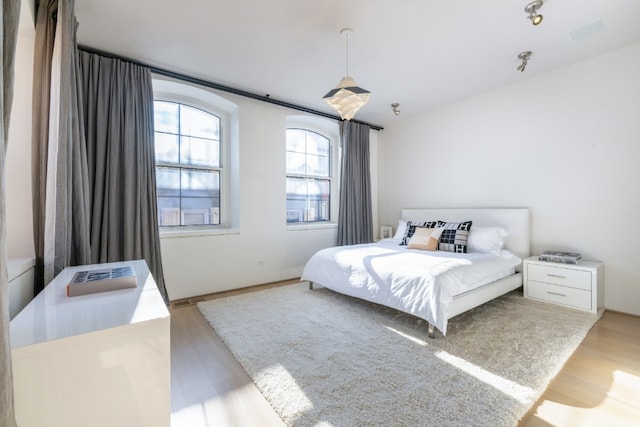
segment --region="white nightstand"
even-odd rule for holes
[[[532,299],[549,302],[596,313],[600,317],[604,310],[604,266],[601,262],[587,261],[580,261],[576,265],[539,261],[537,256],[527,258],[523,261],[524,287],[524,296]]]

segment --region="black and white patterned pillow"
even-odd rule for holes
[[[439,250],[444,251],[460,253],[467,253],[467,242],[470,229],[472,225],[472,221],[458,222],[452,222],[438,221],[436,227],[445,227],[441,235],[438,247]]]
[[[414,235],[416,227],[431,228],[435,228],[438,222],[439,221],[407,221],[406,228],[402,241],[401,240],[400,245],[407,245],[412,236]]]

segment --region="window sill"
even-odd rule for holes
[[[174,229],[160,229],[160,239],[186,238],[193,237],[217,236],[222,235],[236,235],[240,234],[240,228],[208,228],[190,227],[192,228]]]
[[[291,225],[287,225],[287,231],[298,231],[306,230],[329,229],[336,229],[338,226],[338,224],[334,222],[325,222],[321,223],[306,223]]]

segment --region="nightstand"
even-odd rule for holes
[[[567,264],[539,261],[537,256],[527,258],[523,262],[523,269],[524,297],[562,305],[595,313],[600,317],[604,310],[604,266],[601,262],[587,261],[580,261],[576,264]]]

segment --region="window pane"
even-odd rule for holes
[[[329,220],[329,196],[330,184],[328,180],[321,180],[311,179],[308,183],[307,210],[305,213],[308,221],[318,221]]]
[[[158,218],[160,226],[171,226],[180,225],[180,201],[179,197],[158,197],[158,208],[159,218]]]
[[[307,192],[306,179],[302,178],[287,178],[287,222],[296,222],[303,221],[304,211],[306,207],[306,194]]]
[[[287,178],[287,222],[299,222],[328,221],[330,218],[330,180],[324,180],[301,178]]]
[[[184,198],[190,197],[207,198],[219,198],[219,173],[214,171],[205,171],[182,169],[181,174],[181,196]]]
[[[159,199],[162,197],[180,197],[180,168],[156,167],[156,178],[157,194]]]
[[[191,136],[217,140],[219,140],[219,118],[202,110],[184,105],[181,105],[180,126],[181,134]]]
[[[155,146],[156,162],[166,162],[179,163],[179,140],[177,135],[155,132]]]
[[[171,102],[159,101],[154,101],[154,125],[155,131],[160,132],[179,134],[179,104]]]
[[[220,223],[219,214],[219,199],[209,198],[182,198],[182,204],[181,217],[182,225],[195,225],[218,224]]]
[[[330,148],[330,140],[323,136],[314,132],[307,132],[306,152],[310,154],[314,154],[324,156],[329,156]]]
[[[220,167],[220,156],[219,141],[208,139],[196,138],[183,136],[181,137],[180,152],[180,163],[184,164],[216,167]]]
[[[286,162],[286,173],[293,174],[305,174],[306,168],[305,155],[300,153],[288,152],[286,154],[287,157]]]
[[[307,175],[322,176],[328,177],[330,174],[329,161],[329,157],[322,157],[314,155],[307,155],[307,168],[306,173]]]
[[[306,131],[299,129],[287,129],[286,134],[286,151],[294,151],[300,153],[304,153],[306,149],[306,136],[305,138]]]

